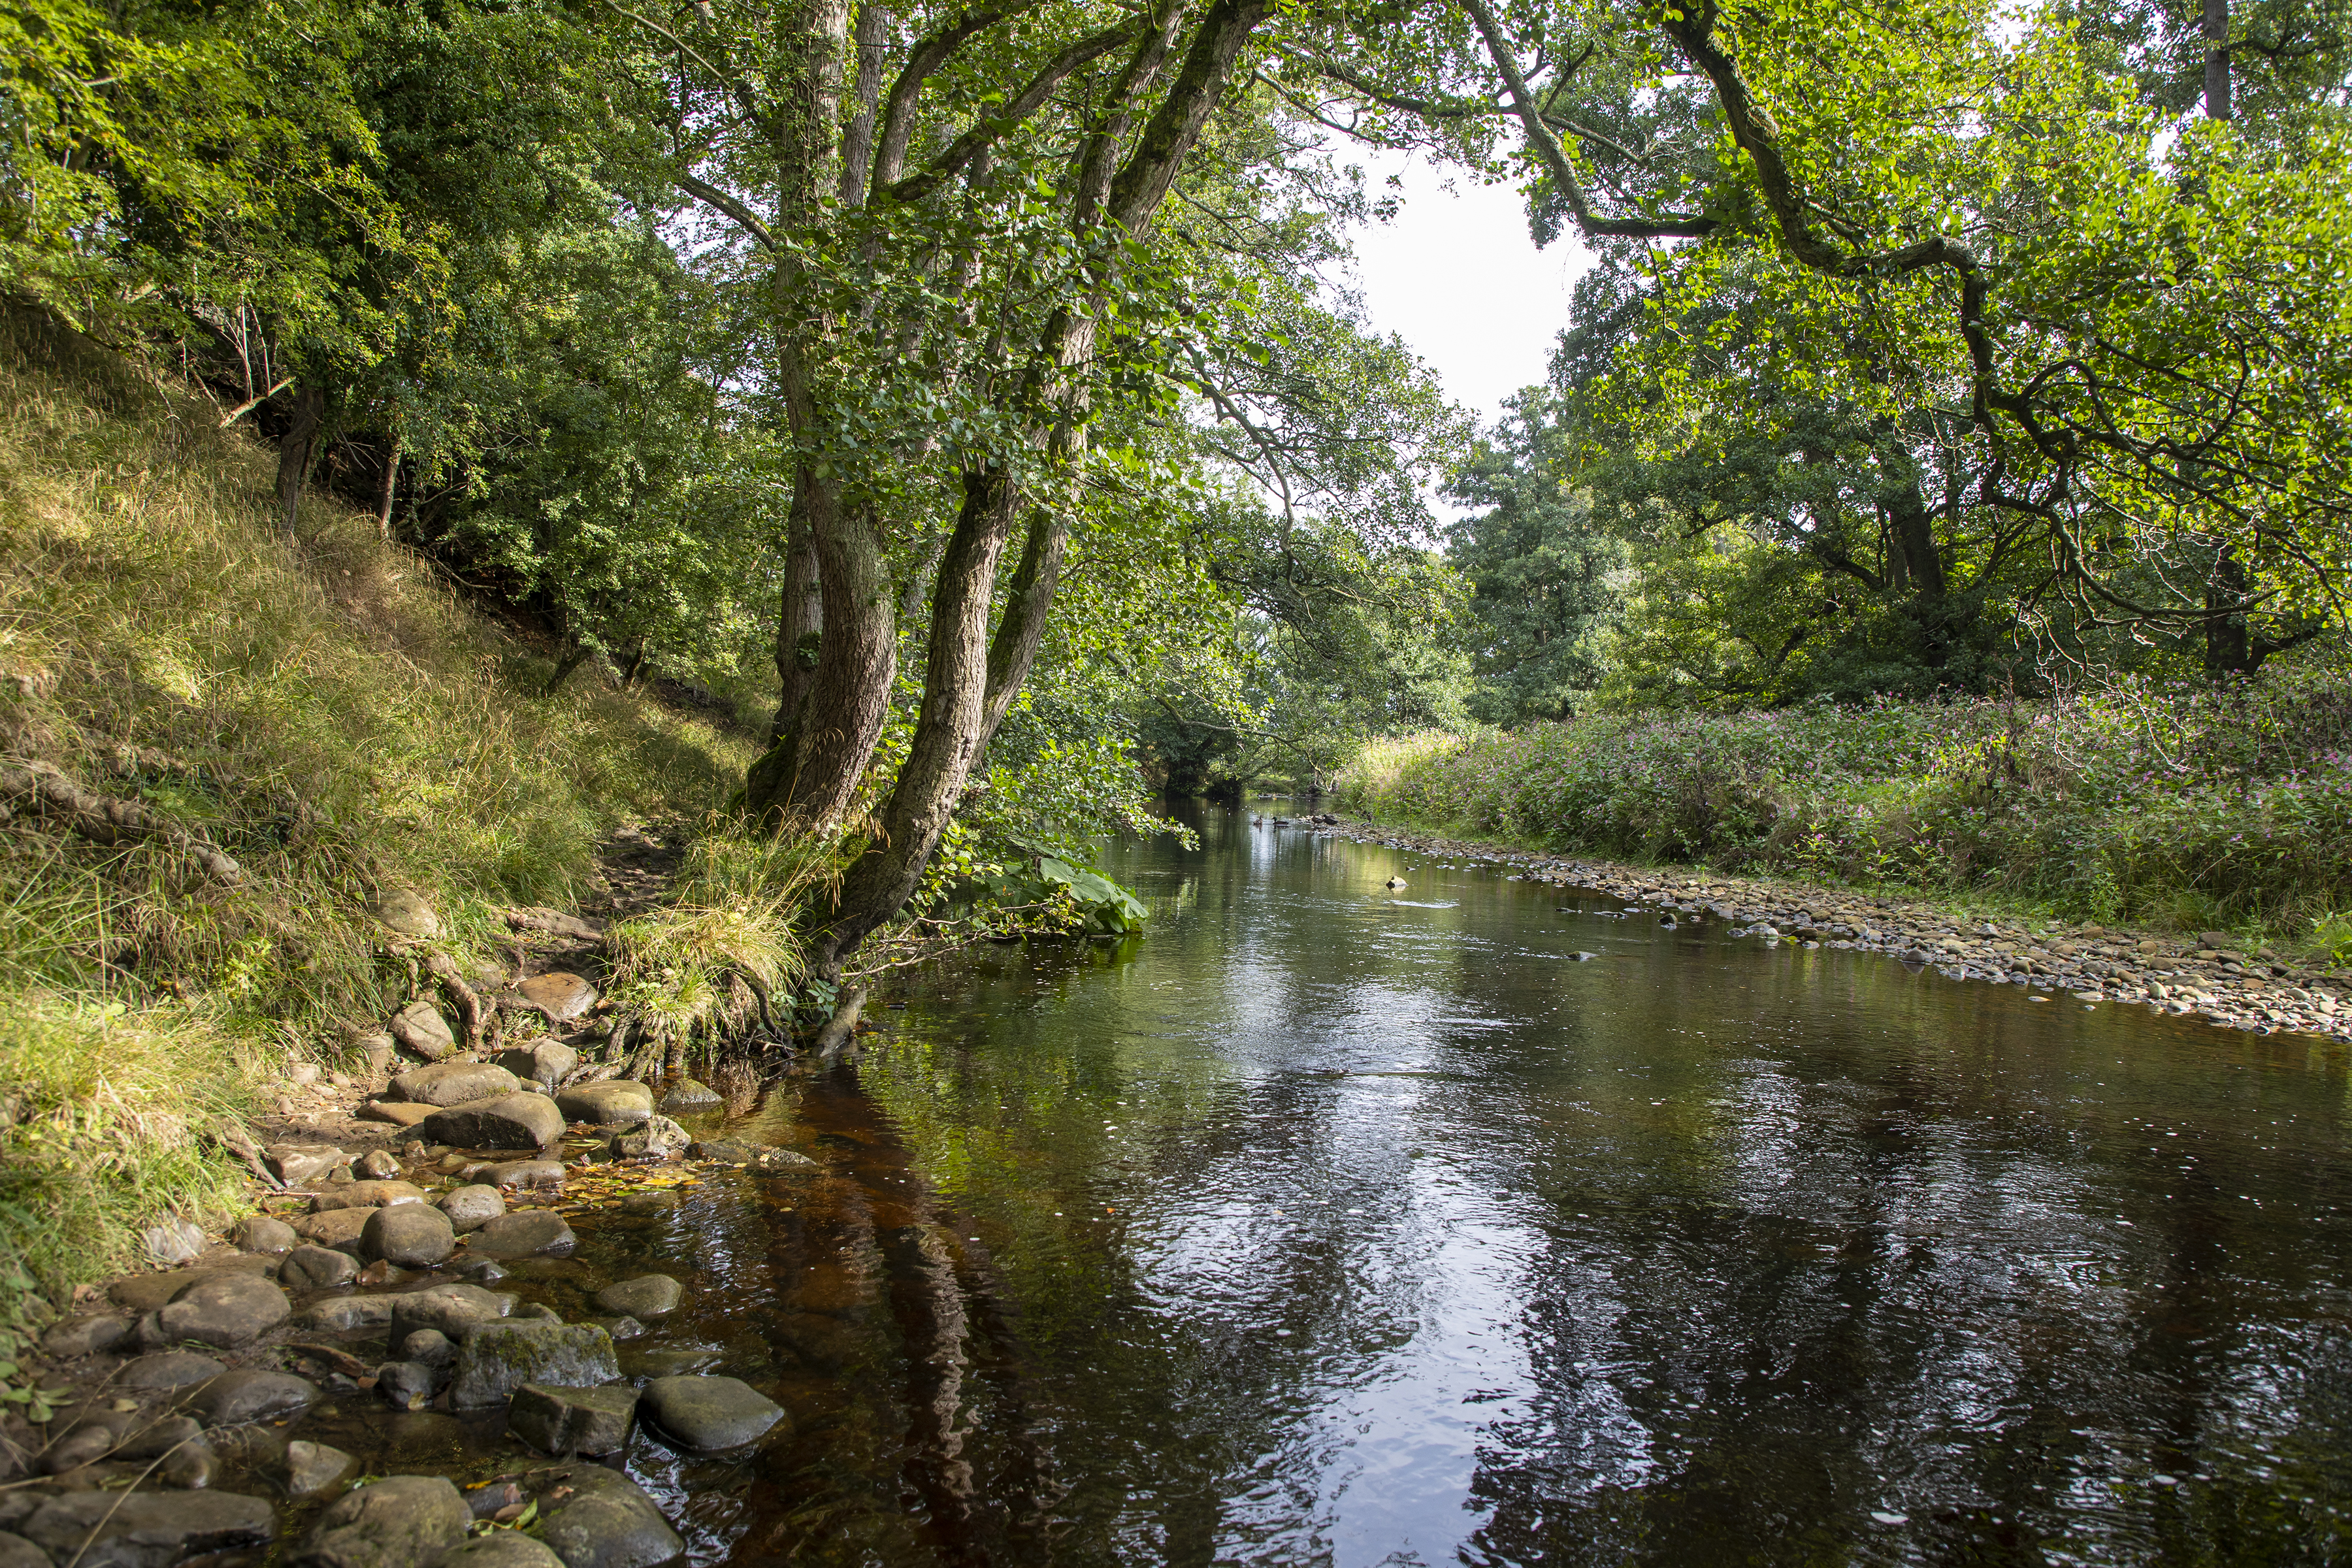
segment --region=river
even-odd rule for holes
[[[658,1344],[770,1386],[795,1414],[796,1435],[749,1460],[680,1460],[640,1440],[630,1467],[681,1518],[701,1562],[911,1563],[2323,1563],[2352,1553],[2346,1065],[2339,1049],[1921,973],[1883,956],[1765,945],[1515,879],[1511,868],[1413,855],[1211,813],[1192,852],[1163,840],[1118,846],[1106,866],[1154,907],[1144,941],[982,948],[886,982],[858,1060],[787,1080],[759,1129],[830,1166],[816,1182],[714,1179],[668,1217],[583,1229],[583,1259],[656,1261],[695,1289]]]

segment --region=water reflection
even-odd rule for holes
[[[1200,851],[1129,847],[1112,868],[1159,906],[1145,942],[976,952],[918,978],[861,1061],[808,1079],[771,1111],[774,1131],[829,1164],[818,1182],[720,1184],[684,1219],[717,1283],[677,1332],[759,1337],[800,1431],[751,1464],[670,1478],[734,1500],[698,1510],[702,1556],[743,1562],[1285,1563],[2334,1561],[2347,1476],[2343,1062],[2319,1047],[1952,984],[1871,955],[1756,948],[1704,925],[1669,931],[1482,868],[1210,817]]]

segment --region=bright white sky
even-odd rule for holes
[[[1366,162],[1368,189],[1376,198],[1388,193],[1382,182],[1393,172],[1402,174],[1403,205],[1395,219],[1358,229],[1354,237],[1360,284],[1372,325],[1382,333],[1395,332],[1438,373],[1449,396],[1491,424],[1506,396],[1545,379],[1556,335],[1568,323],[1570,287],[1589,261],[1580,246],[1566,237],[1539,252],[1528,235],[1522,198],[1512,185],[1479,185],[1470,176],[1435,169],[1424,159],[1391,156]]]

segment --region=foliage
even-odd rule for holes
[[[629,1014],[679,1038],[744,1005],[730,977],[742,976],[772,1002],[793,990],[804,976],[802,949],[793,929],[809,900],[836,875],[832,844],[808,836],[744,835],[734,819],[714,813],[688,849],[684,863],[659,909],[614,925],[608,935],[607,994]],[[725,1020],[740,1030],[744,1018]]]
[[[1343,794],[1371,810],[1570,849],[2046,903],[2078,918],[2142,920],[2206,930],[2237,924],[2303,945],[2352,899],[2352,689],[2339,675],[2311,673],[2242,687],[2124,680],[2045,702],[1983,699],[1695,715],[1591,714],[1571,722],[1458,739],[1434,736],[1370,748],[1343,781]]]

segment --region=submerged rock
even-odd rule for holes
[[[462,1342],[477,1324],[499,1321],[511,1310],[515,1298],[489,1291],[477,1285],[450,1282],[383,1300],[390,1342],[396,1346],[425,1329],[437,1331],[452,1342]]]
[[[473,1519],[455,1485],[441,1477],[394,1476],[346,1494],[325,1510],[304,1549],[292,1559],[295,1568],[413,1568],[463,1541]]]
[[[644,1321],[660,1318],[675,1310],[682,1300],[683,1288],[676,1279],[661,1274],[650,1274],[607,1286],[593,1298],[595,1305],[606,1312]]]
[[[788,1419],[783,1407],[739,1379],[724,1376],[689,1375],[653,1378],[644,1387],[640,1400],[651,1423],[680,1446],[700,1452],[715,1452],[752,1443]]]
[[[569,1254],[576,1241],[572,1232],[561,1215],[548,1210],[530,1210],[507,1214],[484,1225],[470,1239],[473,1255],[505,1259],[542,1255]]]
[[[570,1387],[591,1387],[613,1381],[620,1375],[613,1343],[604,1329],[590,1324],[500,1321],[478,1324],[461,1342],[450,1401],[453,1408],[478,1408],[501,1403],[526,1384]]]
[[[307,1331],[342,1333],[388,1325],[394,1313],[394,1298],[383,1296],[344,1298],[319,1302],[304,1309],[294,1320],[294,1326]]]
[[[568,1568],[653,1568],[681,1554],[685,1545],[648,1494],[625,1476],[594,1464],[579,1464],[534,1473],[531,1481],[541,1510],[541,1538]]]
[[[289,1496],[299,1499],[314,1496],[330,1489],[348,1475],[356,1462],[351,1454],[324,1444],[299,1440],[287,1444],[280,1478]]]
[[[671,1086],[662,1097],[659,1106],[666,1112],[699,1111],[723,1104],[722,1098],[706,1085],[690,1079],[684,1079]]]

